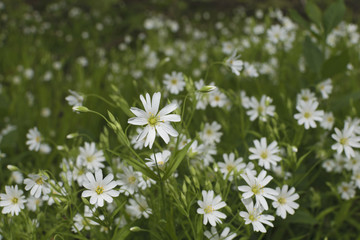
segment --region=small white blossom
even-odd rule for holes
[[[204,215],[203,222],[204,226],[205,225],[209,222],[212,226],[216,226],[217,223],[222,223],[221,219],[225,219],[226,215],[218,210],[226,206],[226,202],[220,201],[222,200],[220,195],[217,195],[214,199],[214,192],[213,190],[207,191],[202,190],[203,201],[199,200],[198,201],[198,205],[201,207],[197,209],[197,213],[200,214]]]

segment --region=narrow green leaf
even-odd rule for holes
[[[333,206],[331,207],[330,207],[326,209],[321,212],[316,216],[316,220],[319,221],[324,218],[327,214],[332,213],[336,208],[337,210],[338,206]]]
[[[290,9],[289,12],[291,19],[293,20],[301,26],[308,29],[310,28],[310,23],[303,18],[296,10],[292,9]]]
[[[349,56],[348,51],[344,51],[338,55],[330,57],[328,60],[326,60],[322,68],[322,75],[323,79],[330,78],[336,75],[337,74],[344,72],[347,70],[347,65],[349,62]]]
[[[341,21],[342,20],[345,13],[346,8],[342,0],[339,0],[334,3],[333,3],[325,10],[323,18],[323,22],[325,33],[326,35],[330,33],[332,29],[338,25]]]
[[[163,177],[163,180],[165,180],[171,176],[175,171],[185,157],[188,151],[188,150],[193,142],[192,140],[190,143],[189,143],[182,149],[176,153],[169,159],[170,165],[166,170],[166,171]]]
[[[297,162],[296,163],[296,169],[300,166],[303,161],[313,150],[311,150],[309,151],[299,158]]]
[[[307,1],[305,8],[306,13],[309,18],[310,19],[319,27],[321,27],[322,23],[322,13],[318,6],[314,3],[311,1]]]
[[[315,225],[317,222],[317,221],[309,212],[302,210],[297,210],[294,215],[291,215],[287,217],[286,221],[290,223],[298,223],[311,225]]]
[[[311,41],[310,37],[307,36],[304,41],[303,46],[303,52],[307,65],[310,71],[317,73],[320,73],[324,60],[323,54],[322,53],[316,44]]]
[[[127,157],[123,159],[128,162],[130,165],[134,167],[134,169],[141,172],[148,177],[156,181],[159,181],[159,179],[157,175],[149,168],[144,164],[141,162],[137,161],[137,160],[130,157]],[[120,155],[120,154],[109,149],[106,150],[117,156],[122,157],[124,157]]]

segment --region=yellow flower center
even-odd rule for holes
[[[252,192],[256,195],[260,193],[262,188],[260,185],[257,184],[251,188]]]
[[[128,178],[128,182],[131,184],[134,184],[136,180],[136,177],[135,176],[131,176]]]
[[[344,192],[347,192],[349,189],[349,187],[345,186],[342,187],[342,188]]]
[[[162,166],[163,164],[164,166],[164,161],[158,161],[158,165]]]
[[[226,168],[228,171],[229,172],[233,170],[234,168],[234,166],[232,164],[228,164],[226,167]]]
[[[268,154],[267,151],[263,151],[260,156],[263,160],[264,159],[268,158]]]
[[[99,186],[98,186],[95,191],[98,195],[102,194],[104,192],[104,188]]]
[[[39,177],[36,181],[35,180],[36,184],[41,185],[43,184],[43,180],[41,176],[40,179]]]
[[[86,161],[90,163],[94,160],[94,156],[92,154],[91,156],[87,156],[86,159]]]
[[[327,120],[329,122],[333,122],[335,120],[331,117],[328,117]]]
[[[256,220],[255,216],[253,214],[249,214],[249,220],[253,222],[254,221]]]
[[[36,136],[35,141],[39,143],[41,141],[41,137],[40,136]]]
[[[171,84],[176,85],[178,81],[176,80],[178,79],[172,79],[171,82]]]
[[[212,213],[214,209],[213,209],[211,205],[210,205],[208,206],[204,209],[205,214],[206,213],[207,214]]]
[[[281,196],[278,200],[278,202],[282,205],[286,204],[286,199],[282,197]]]
[[[264,110],[265,109],[261,106],[260,105],[257,109],[258,113],[262,113]]]
[[[347,145],[348,142],[348,138],[341,138],[339,142],[341,143],[339,144],[346,145]]]
[[[304,102],[305,100],[305,102],[309,100],[308,96],[303,96],[301,97]]]
[[[18,198],[14,197],[14,199],[13,197],[11,201],[13,204],[17,204],[18,202]]]
[[[311,117],[311,113],[307,112],[305,112],[304,115],[305,118],[307,119]]]
[[[206,132],[207,135],[212,135],[213,133],[211,129],[208,129]]]
[[[157,117],[152,114],[151,115],[148,120],[149,125],[154,126],[158,123],[159,120],[158,117]]]
[[[214,99],[216,100],[214,101],[220,101],[220,98],[217,94]]]

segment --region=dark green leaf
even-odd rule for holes
[[[192,140],[191,142],[187,144],[184,148],[179,151],[169,159],[170,164],[168,168],[167,167],[166,172],[163,177],[163,180],[165,180],[171,176],[175,171],[185,157],[188,151],[188,150],[193,142]]]
[[[315,225],[317,222],[317,221],[309,212],[302,210],[297,210],[294,215],[291,215],[287,217],[286,221],[290,223],[298,223],[311,225]]]
[[[338,74],[346,71],[348,62],[349,62],[349,58],[348,51],[345,51],[340,54],[332,57],[331,57],[327,60],[325,62],[322,68],[322,75],[323,79],[330,78]]]
[[[319,27],[321,27],[322,19],[322,13],[318,6],[314,3],[311,1],[307,1],[305,8],[306,13],[309,18],[310,19]]]
[[[293,20],[301,26],[305,28],[310,28],[310,26],[309,22],[304,19],[296,10],[291,9],[289,10],[290,16],[292,19]]]
[[[307,65],[310,71],[317,73],[320,73],[324,60],[323,54],[322,53],[316,44],[311,41],[310,37],[307,36],[304,41],[303,46],[303,52]]]
[[[342,20],[345,13],[346,8],[342,0],[338,0],[337,2],[333,3],[328,7],[324,13],[323,19],[323,23],[325,32],[326,35],[330,33],[332,29],[338,25],[341,21]]]

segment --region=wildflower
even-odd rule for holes
[[[83,186],[89,190],[85,190],[82,194],[82,197],[90,197],[90,203],[92,204],[96,204],[101,207],[104,206],[104,200],[110,204],[113,200],[112,196],[113,197],[117,197],[119,195],[119,191],[114,190],[112,189],[118,185],[116,181],[112,181],[114,177],[113,174],[109,174],[104,178],[103,179],[103,174],[101,169],[100,169],[95,172],[95,179],[93,174],[89,172],[87,174],[86,172],[87,181],[83,183]]]
[[[335,120],[332,112],[325,112],[323,118],[323,119],[320,124],[321,127],[325,129],[330,130],[332,129],[334,124],[334,120]]]
[[[346,123],[343,131],[341,131],[337,128],[335,128],[335,134],[331,134],[332,138],[338,143],[333,144],[331,148],[334,150],[336,150],[338,154],[340,154],[344,151],[347,158],[350,158],[355,156],[355,151],[354,153],[353,147],[358,148],[360,148],[360,137],[355,136],[354,133],[354,127],[349,127]]]
[[[324,113],[322,110],[316,110],[319,104],[317,101],[311,101],[311,100],[306,102],[301,100],[297,106],[296,105],[296,109],[300,112],[294,115],[294,118],[297,120],[299,125],[304,125],[305,129],[314,128],[317,126],[315,122],[316,121],[322,122]]]
[[[229,227],[224,228],[224,229],[220,235],[219,234],[216,229],[215,227],[211,227],[211,232],[207,230],[204,233],[205,236],[210,240],[231,240],[235,238],[236,237],[236,233],[231,233]]]
[[[76,107],[81,106],[83,105],[84,97],[82,96],[78,93],[74,91],[70,90],[69,89],[70,95],[65,98],[69,105],[72,106]]]
[[[243,201],[247,211],[242,211],[238,214],[245,219],[245,224],[249,224],[251,223],[255,232],[259,231],[266,234],[266,230],[263,224],[269,225],[269,226],[273,227],[273,224],[269,221],[273,221],[275,219],[274,216],[270,215],[264,215],[262,214],[263,210],[261,206],[257,204],[254,205],[252,200],[250,200],[247,204],[247,201]]]
[[[142,94],[140,98],[145,109],[145,111],[135,107],[133,107],[130,109],[136,116],[128,120],[128,123],[134,125],[147,125],[144,129],[138,136],[137,141],[142,141],[146,137],[145,143],[145,147],[149,146],[150,149],[155,141],[156,131],[165,142],[165,143],[169,143],[170,140],[169,135],[173,137],[178,137],[178,132],[173,128],[169,122],[180,122],[181,120],[180,116],[176,114],[169,114],[177,108],[177,104],[169,104],[159,111],[159,107],[161,95],[162,93],[158,92],[153,94],[152,102],[150,96],[147,92],[146,97],[146,101]]]
[[[243,61],[241,60],[239,60],[240,55],[238,56],[236,56],[236,51],[234,51],[232,55],[225,61],[225,64],[230,67],[233,73],[238,76],[240,75],[240,72],[243,68]]]
[[[126,212],[130,214],[132,216],[138,219],[142,217],[142,216],[147,219],[152,212],[152,210],[148,205],[145,197],[137,194],[134,195],[135,199],[129,199],[129,201],[130,205],[127,205],[126,208]]]
[[[331,79],[328,79],[324,81],[319,83],[317,86],[317,88],[321,93],[321,94],[324,99],[328,99],[329,98],[329,94],[331,94],[333,88],[332,84]]]
[[[250,77],[258,77],[259,75],[254,65],[247,62],[244,62],[244,75]]]
[[[131,165],[128,167],[124,167],[123,169],[124,173],[122,174],[118,174],[117,176],[119,179],[117,184],[121,186],[121,190],[119,191],[124,192],[125,190],[125,195],[127,196],[130,194],[134,194],[134,192],[137,192],[139,186],[139,182],[142,175],[141,172],[134,171]]]
[[[78,161],[89,170],[94,171],[98,169],[102,168],[105,166],[102,162],[106,161],[102,150],[97,151],[96,147],[94,142],[91,143],[85,142],[83,147],[79,147],[80,153],[78,157],[77,156],[77,161]]]
[[[220,195],[217,195],[214,199],[214,192],[213,190],[207,191],[202,190],[203,201],[199,200],[198,201],[198,205],[201,207],[197,209],[197,213],[199,214],[203,214],[204,215],[203,224],[205,225],[209,222],[212,226],[216,226],[216,223],[222,223],[221,219],[225,219],[226,217],[227,216],[223,213],[216,210],[218,210],[226,206],[226,202],[220,201],[222,200]]]
[[[265,137],[264,137],[259,140],[254,140],[254,142],[255,148],[252,147],[248,150],[252,153],[249,157],[250,160],[258,159],[259,161],[259,166],[264,166],[265,169],[270,169],[270,163],[272,166],[276,166],[279,161],[281,160],[281,157],[277,155],[280,151],[275,140],[268,146],[267,145],[267,141]]]
[[[183,90],[186,84],[185,83],[183,75],[180,71],[180,73],[178,73],[174,71],[170,74],[172,75],[166,74],[164,76],[164,84],[169,91],[173,94],[177,94]]]
[[[28,140],[27,139],[26,143],[28,146],[30,151],[39,151],[41,146],[42,137],[40,133],[37,128],[38,127],[33,127],[35,128],[30,129],[26,136]]]
[[[256,204],[258,204],[266,210],[268,210],[268,205],[265,199],[266,198],[273,199],[271,200],[276,200],[275,196],[279,193],[273,189],[264,187],[272,180],[272,176],[266,176],[267,172],[264,170],[261,171],[257,177],[255,177],[251,171],[247,169],[246,168],[246,173],[241,175],[248,185],[249,186],[243,185],[238,187],[239,191],[244,192],[241,196],[245,199],[250,199],[254,194],[256,199]]]
[[[301,100],[305,102],[312,101],[317,101],[315,95],[316,94],[312,92],[308,89],[302,89],[300,93],[297,96],[297,102],[298,104]]]
[[[220,108],[224,106],[228,101],[228,100],[225,94],[218,90],[214,90],[216,91],[211,92],[208,97],[208,100],[211,107],[220,107]]]
[[[203,131],[199,133],[200,138],[207,144],[212,144],[216,142],[220,142],[220,139],[223,133],[219,131],[221,129],[221,125],[215,121],[210,124],[208,123],[205,124]]]
[[[154,154],[151,155],[150,158],[145,159],[150,161],[145,164],[150,167],[154,167],[154,166],[158,165],[159,168],[162,169],[164,168],[166,163],[169,159],[171,154],[171,152],[167,150],[163,150],[165,151]]]
[[[231,181],[232,181],[235,170],[237,172],[239,172],[247,166],[245,165],[247,164],[243,163],[243,158],[237,158],[235,161],[235,154],[233,153],[229,153],[231,154],[223,154],[223,156],[224,162],[219,162],[218,165],[220,168],[221,173],[223,173],[224,180],[229,174],[228,180]]]
[[[294,209],[298,209],[299,205],[293,201],[298,200],[299,196],[297,193],[293,193],[295,192],[295,188],[293,186],[289,191],[288,189],[288,185],[284,185],[280,190],[280,187],[277,187],[276,190],[279,193],[276,197],[276,201],[272,202],[273,207],[277,209],[276,212],[277,215],[282,217],[284,219],[286,218],[286,214],[288,213],[292,215],[294,214]]]
[[[29,210],[34,212],[38,209],[43,205],[43,200],[42,198],[38,198],[31,196],[27,199],[27,201],[26,205]]]
[[[248,103],[246,103],[248,107],[251,109],[247,111],[247,115],[249,116],[251,121],[255,121],[258,117],[261,121],[265,121],[267,120],[267,116],[274,116],[275,112],[275,108],[273,105],[269,105],[273,102],[271,98],[266,96],[267,95],[263,95],[259,103],[255,97],[251,97]]]
[[[24,179],[24,184],[26,184],[25,189],[27,191],[29,191],[31,188],[30,194],[36,198],[38,198],[42,195],[40,194],[47,195],[51,192],[50,187],[50,185],[45,181],[49,178],[45,175],[29,174],[29,178]]]
[[[347,200],[348,200],[355,197],[355,193],[356,193],[355,189],[355,185],[351,182],[350,183],[344,182],[342,182],[338,187],[338,191],[341,195],[341,198]]]
[[[232,42],[223,42],[222,45],[222,52],[226,54],[231,54],[232,52],[234,53],[235,46],[234,45]],[[236,51],[235,52],[236,54]]]
[[[196,101],[197,99],[196,105],[196,109],[205,109],[207,105],[209,102],[209,95],[210,94],[199,91],[205,87],[204,79],[200,79],[199,81],[195,82],[194,83],[197,90],[195,94],[196,94]],[[213,83],[209,84],[211,85],[215,84]]]
[[[18,186],[16,184],[14,188],[14,186],[5,186],[5,194],[0,194],[0,206],[5,208],[2,209],[2,213],[5,214],[11,213],[12,216],[17,215],[18,215],[21,209],[24,209],[24,204],[26,201],[22,190],[18,190]]]
[[[275,25],[274,25],[269,29],[267,30],[267,34],[269,41],[275,44],[279,43],[280,42],[284,42],[288,36],[287,32],[284,28],[277,24]]]

